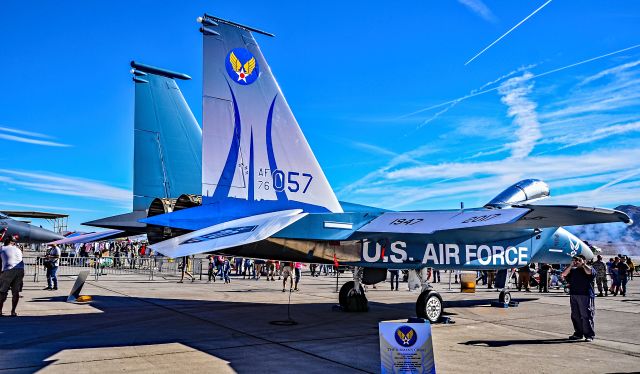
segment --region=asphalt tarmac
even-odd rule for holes
[[[156,277],[153,282],[140,275],[111,275],[88,281],[81,294],[93,296],[93,301],[83,305],[64,302],[72,284],[72,277],[61,277],[60,291],[43,291],[44,283],[25,279],[25,287],[16,318],[0,317],[0,373],[75,373],[145,372],[152,373],[318,373],[379,372],[378,321],[405,319],[415,314],[414,305],[418,293],[406,291],[407,283],[401,283],[401,291],[390,291],[388,283],[367,290],[371,311],[357,314],[332,310],[337,301],[336,278],[322,276],[313,278],[304,272],[299,292],[282,292],[281,281],[231,279],[231,284],[200,282],[178,284],[175,277]],[[433,340],[437,372],[445,373],[558,372],[595,373],[640,371],[640,279],[629,282],[629,295],[596,299],[596,337],[594,342],[570,342],[567,338],[572,332],[568,296],[556,289],[549,294],[514,292],[512,297],[520,302],[519,307],[502,309],[489,306],[498,294],[482,287],[474,294],[460,293],[455,284],[450,292],[447,284],[435,284],[445,300],[446,312],[456,323],[433,325]],[[297,324],[293,326],[277,326],[269,322],[287,320],[289,296],[291,301],[290,316]],[[3,312],[8,313],[9,299]],[[345,274],[339,284],[349,279]]]

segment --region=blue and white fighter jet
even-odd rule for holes
[[[514,184],[483,207],[470,209],[397,212],[338,201],[284,97],[252,34],[273,35],[260,30],[204,14],[199,20],[203,37],[203,89],[202,196],[200,205],[139,220],[149,227],[158,227],[181,234],[151,245],[154,250],[170,257],[216,252],[239,256],[314,263],[338,263],[355,267],[353,281],[347,282],[340,291],[340,304],[347,310],[367,310],[367,301],[362,284],[373,284],[385,280],[388,269],[445,269],[500,270],[506,279],[506,271],[533,262],[568,263],[573,255],[582,254],[589,258],[594,256],[589,246],[560,226],[632,221],[624,213],[614,210],[576,206],[531,205],[533,201],[549,196],[549,188],[543,181],[529,179]],[[436,322],[442,314],[442,298],[423,281],[424,286],[416,304],[417,315]],[[506,302],[511,297],[504,289],[500,297]]]

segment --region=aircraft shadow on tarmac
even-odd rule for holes
[[[514,345],[535,345],[558,344],[569,344],[576,343],[582,341],[573,341],[566,338],[558,338],[554,339],[527,339],[493,340],[472,340],[458,344],[473,346],[486,347],[496,348],[499,347],[504,347]]]
[[[480,306],[487,305],[485,306],[491,305],[492,302],[497,301],[497,298],[486,298],[482,299],[477,299],[455,300],[444,300],[445,313],[448,308],[463,308]],[[530,297],[532,298],[513,298],[513,302],[514,301],[521,303],[538,300],[539,298]]]
[[[256,370],[251,358],[258,354],[268,358],[267,366],[277,371],[282,361],[294,356],[338,369],[358,369],[377,372],[379,361],[369,359],[378,355],[377,325],[379,321],[405,318],[413,315],[415,306],[411,303],[384,304],[372,301],[370,313],[331,312],[331,303],[303,303],[291,305],[291,315],[299,324],[291,327],[273,326],[268,322],[287,319],[287,305],[272,303],[175,299],[143,298],[120,296],[96,296],[89,305],[95,310],[91,313],[27,316],[0,319],[0,353],[0,370],[12,368],[32,372],[48,366],[56,361],[50,357],[67,350],[78,350],[94,348],[110,348],[178,343],[229,363],[230,368],[239,372]],[[368,362],[352,366],[345,361],[313,353],[328,345],[348,344],[350,339],[357,339],[368,351]],[[461,308],[489,305],[494,298],[472,300],[446,301],[445,306],[449,308]],[[52,303],[53,309],[57,303],[66,301],[65,296],[30,299],[34,303]],[[476,344],[506,344],[502,342],[485,341]],[[507,344],[535,344],[512,342]],[[518,301],[536,300],[532,298]]]
[[[79,314],[62,314],[39,316],[20,316],[16,318],[0,318],[0,371],[10,369],[27,372],[35,372],[56,362],[59,357],[80,361],[91,361],[87,349],[137,347],[177,343],[228,363],[229,367],[238,372],[252,372],[256,370],[255,357],[262,357],[260,370],[277,372],[282,369],[282,363],[294,359],[309,363],[309,367],[326,368],[330,371],[355,370],[378,371],[378,321],[408,317],[413,303],[394,304],[400,308],[373,307],[370,313],[354,313],[332,312],[330,303],[291,304],[291,316],[299,323],[295,327],[273,326],[269,322],[287,319],[287,305],[264,302],[245,302],[178,299],[144,298],[121,296],[94,296],[90,311],[85,305]],[[326,346],[348,347],[354,339],[358,339],[365,356],[358,363],[326,354],[316,353],[326,351]],[[66,296],[30,299],[29,303],[51,303],[51,309],[59,309]],[[86,364],[102,365],[99,361]]]

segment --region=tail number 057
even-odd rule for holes
[[[276,170],[272,173],[273,183],[273,187],[275,191],[281,192],[285,190],[285,187],[289,191],[293,193],[300,191],[302,188],[302,193],[306,193],[308,189],[313,178],[311,174],[306,173],[302,173],[291,171],[289,171],[285,176],[285,172],[281,170]]]

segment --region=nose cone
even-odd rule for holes
[[[567,230],[563,228],[559,228],[556,232],[561,239],[566,249],[566,253],[571,256],[582,255],[588,260],[592,260],[595,256],[593,252],[588,245]]]
[[[54,232],[38,227],[31,227],[28,240],[35,243],[46,243],[64,238],[63,236]]]

